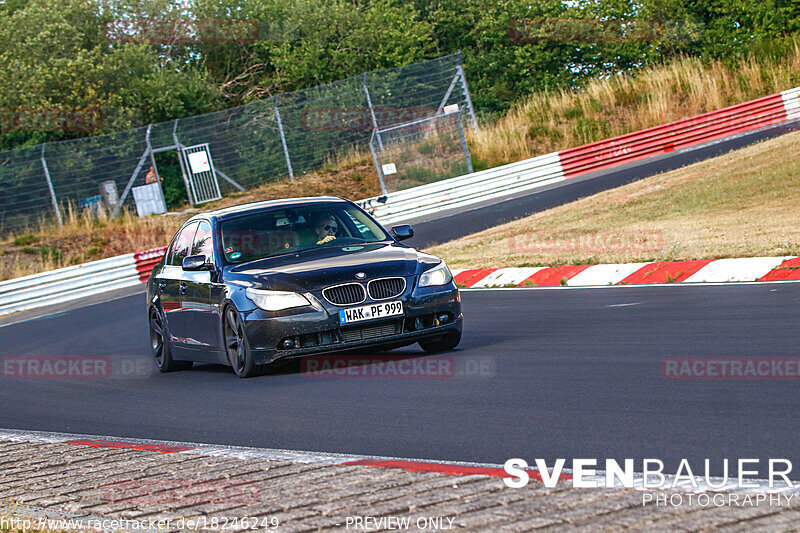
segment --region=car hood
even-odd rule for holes
[[[418,274],[439,263],[439,259],[431,255],[418,252],[412,248],[396,244],[377,243],[373,244],[338,246],[327,247],[253,261],[227,268],[224,276],[226,281],[255,288],[271,290],[306,291],[314,291],[329,286],[358,280],[356,273],[363,272],[366,280],[384,277],[397,276],[407,277]]]

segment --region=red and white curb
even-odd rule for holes
[[[0,441],[60,444],[109,449],[129,449],[144,452],[167,454],[183,454],[244,459],[257,459],[343,466],[358,466],[391,469],[399,469],[410,472],[436,473],[452,476],[482,476],[502,478],[511,478],[502,465],[495,464],[429,460],[275,449],[216,445],[146,439],[135,439],[106,436],[0,429]],[[737,492],[779,494],[800,494],[800,482],[786,483],[778,478],[771,487],[769,480],[757,479],[745,479],[752,486],[740,487],[734,478],[711,477],[708,484],[704,476],[682,476],[678,480],[675,475],[663,474],[665,481],[661,484],[664,489],[694,492]],[[599,488],[605,486],[606,472],[597,469],[594,475],[583,475],[582,480]],[[645,486],[643,473],[634,473],[632,487],[641,490],[655,490],[651,487]],[[569,483],[573,478],[573,470],[564,468],[558,476],[558,483]],[[532,481],[543,481],[542,475],[536,468],[525,468]],[[624,488],[617,480],[617,488]]]
[[[587,287],[668,284],[683,284],[791,281],[800,280],[800,257],[788,256],[784,257],[761,257],[708,260],[664,261],[641,263],[587,265],[573,265],[553,267],[459,269],[452,270],[456,282],[460,287],[471,288],[523,287]]]
[[[453,269],[456,283],[464,288],[535,287],[590,287],[661,284],[686,284],[781,281],[800,281],[800,257],[785,256],[681,261],[664,261],[644,263],[573,265],[552,267]],[[0,316],[70,301],[118,289],[137,286],[147,281],[154,265],[164,256],[166,246],[0,282]]]

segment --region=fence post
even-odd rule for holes
[[[369,108],[373,125],[374,131],[377,135],[378,145],[379,143],[380,152],[384,150],[381,137],[378,128],[378,124],[376,118],[368,89],[367,82],[367,75],[366,71],[363,75],[363,78],[362,82],[364,91],[366,96],[366,100]]]
[[[175,119],[172,136],[176,147],[177,147],[179,163],[187,194],[187,196],[192,206],[196,205],[192,192],[183,156],[183,147],[178,138],[177,133],[178,119]]]
[[[375,151],[373,141],[377,131],[377,127],[373,132],[373,134],[370,140],[369,145],[370,149],[379,179],[381,190],[383,195],[388,195],[387,190],[384,182],[384,178],[381,166],[376,152]]]
[[[41,153],[41,161],[45,175],[48,186],[51,199],[58,221],[61,227],[64,225],[58,204],[48,167],[46,162],[45,153],[45,148],[46,144],[43,143]]]
[[[294,176],[289,153],[281,118],[278,106],[278,95],[276,95],[274,104],[276,117],[286,162],[290,178],[290,181],[294,182]]]
[[[463,129],[461,122],[460,111],[457,120],[457,127],[458,129],[462,147],[467,165],[468,173],[471,174],[475,171],[474,170],[472,165],[470,156]]]
[[[463,90],[466,100],[472,125],[474,129],[478,129],[477,121],[476,120],[474,110],[472,103],[465,76],[463,71],[461,59],[461,53],[459,50],[457,58],[457,66],[458,72],[461,78]]]

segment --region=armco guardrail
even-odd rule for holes
[[[800,87],[781,93],[630,134],[446,180],[360,201],[361,205],[385,224],[426,216],[439,211],[465,206],[553,184],[573,177],[747,132],[778,123],[800,119]],[[157,248],[16,279],[0,283],[0,316],[139,284],[147,279],[154,264],[160,260],[166,248]]]
[[[164,254],[165,247],[128,254],[14,279],[0,283],[0,316],[44,306],[65,302],[113,290],[137,285],[148,279],[151,270]]]
[[[357,202],[363,207],[376,216],[381,222],[386,224],[399,220],[413,218],[494,198],[511,195],[519,191],[552,184],[563,180],[564,176],[558,158],[558,154],[548,154],[526,160],[393,193],[385,197],[377,197]]]
[[[636,132],[476,173],[364,200],[358,203],[384,223],[423,217],[438,211],[469,205],[527,190],[539,188],[567,179],[670,152],[699,145],[783,122],[800,119],[800,87],[708,113]]]

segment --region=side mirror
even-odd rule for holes
[[[194,255],[185,257],[182,262],[182,269],[185,271],[198,271],[213,270],[213,263],[207,262],[205,255]]]
[[[402,225],[398,225],[391,228],[391,232],[395,237],[399,241],[408,239],[414,236],[414,232],[412,227],[406,223]]]

